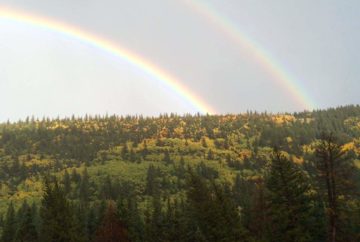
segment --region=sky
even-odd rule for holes
[[[69,25],[115,44],[134,53],[173,77],[196,98],[211,108],[213,113],[240,113],[249,110],[276,112],[290,112],[360,103],[360,44],[360,2],[356,0],[305,0],[299,1],[277,0],[210,0],[206,1],[178,0],[127,1],[121,0],[63,0],[59,1],[39,0],[0,0],[0,116],[0,121],[23,119],[28,116],[50,117],[92,114],[145,115],[157,115],[161,113],[194,113],[201,112],[193,102],[139,67],[109,53],[70,36],[31,25],[3,18],[1,12],[5,8]],[[307,100],[311,107],[304,105]]]

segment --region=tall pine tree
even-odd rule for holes
[[[353,178],[353,172],[355,169],[352,162],[347,158],[346,153],[341,145],[333,133],[323,133],[316,148],[316,154],[317,158],[316,165],[318,176],[320,179],[320,187],[326,201],[326,214],[328,218],[328,242],[343,241],[352,241],[356,237],[343,228],[349,227],[346,217],[350,217],[346,210],[348,206],[346,203],[352,200],[355,193],[355,186]]]
[[[284,242],[303,241],[313,241],[313,238],[309,232],[311,224],[309,222],[312,215],[311,203],[311,199],[308,195],[310,191],[309,181],[303,171],[298,167],[283,154],[275,148],[272,156],[272,160],[269,173],[266,178],[267,197],[269,209],[270,224],[269,225],[269,232],[268,236],[270,240],[276,242],[280,241]]]
[[[57,180],[54,181],[53,184],[50,183],[49,178],[45,178],[44,186],[45,186],[43,198],[41,203],[40,214],[42,220],[40,237],[42,241],[46,242],[50,241],[55,242],[77,242],[84,241],[83,235],[79,233],[80,229],[74,218],[74,212],[71,205],[67,199],[64,191],[58,184]]]
[[[18,210],[21,214],[21,216],[19,222],[18,229],[16,233],[16,242],[37,242],[38,240],[38,235],[35,224],[34,218],[33,216],[34,214],[31,207],[25,203],[24,202],[22,209]]]

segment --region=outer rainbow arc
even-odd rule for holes
[[[201,15],[214,25],[220,29],[231,39],[235,42],[245,47],[255,58],[265,68],[275,77],[277,82],[290,93],[299,105],[308,110],[312,110],[316,106],[309,96],[307,94],[304,89],[300,86],[298,81],[285,71],[278,61],[277,61],[260,45],[253,40],[247,35],[239,30],[230,20],[220,14],[211,6],[200,0],[185,0],[184,3],[190,7],[194,11]]]
[[[24,24],[42,28],[51,31],[67,35],[78,40],[78,41],[86,43],[113,55],[140,69],[147,74],[164,84],[168,87],[198,111],[202,113],[207,113],[211,114],[216,113],[212,107],[196,96],[177,80],[169,74],[162,70],[158,67],[142,57],[126,49],[119,46],[112,42],[84,31],[78,28],[60,22],[18,11],[7,8],[0,7],[0,19],[5,19]]]

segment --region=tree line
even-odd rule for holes
[[[0,240],[5,241],[339,241],[359,241],[360,131],[360,106],[347,106],[332,109],[309,112],[276,114],[249,112],[237,115],[185,115],[165,114],[158,117],[126,116],[93,116],[47,119],[28,118],[23,121],[0,123]]]

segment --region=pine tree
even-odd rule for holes
[[[143,159],[146,160],[146,157],[149,153],[147,146],[147,143],[145,139],[143,142],[143,148],[141,152]]]
[[[18,229],[16,233],[16,242],[37,242],[38,240],[38,236],[36,228],[34,223],[33,212],[31,208],[25,202],[21,210],[19,210],[19,213],[21,213],[21,219],[19,220],[19,224]]]
[[[137,157],[136,152],[134,149],[135,148],[131,148],[130,150],[129,159],[132,163],[133,162],[137,161]]]
[[[71,192],[71,183],[70,176],[67,170],[65,170],[63,178],[64,190],[65,193],[68,194]]]
[[[169,151],[167,148],[164,153],[164,157],[163,160],[167,166],[168,165],[172,163],[172,162]]]
[[[232,242],[233,241],[245,241],[249,239],[247,232],[242,226],[240,218],[239,209],[231,198],[233,196],[230,192],[230,189],[227,184],[221,185],[217,185],[214,181],[212,185],[215,196],[214,206],[214,210],[216,211],[215,215],[219,227],[223,226],[220,234],[222,233],[222,241]]]
[[[87,222],[86,226],[87,234],[88,241],[93,241],[93,240],[95,236],[96,229],[98,225],[97,220],[95,208],[91,207],[90,206],[87,218]]]
[[[132,196],[126,199],[119,199],[117,203],[117,207],[119,212],[120,217],[121,217],[128,227],[129,234],[129,238],[133,241],[144,241],[144,226],[137,203],[135,197]]]
[[[189,189],[187,194],[192,211],[192,218],[195,222],[200,230],[208,241],[222,241],[226,242],[239,241],[247,241],[248,239],[244,229],[241,224],[239,213],[229,194],[226,193],[223,187],[213,183],[211,188],[207,185],[205,180],[200,177],[195,175],[190,170],[190,176],[188,182]]]
[[[71,177],[71,181],[74,183],[78,183],[80,181],[81,177],[77,172],[78,171],[74,168],[73,167]]]
[[[15,212],[14,207],[12,202],[10,202],[5,217],[3,230],[2,234],[1,239],[2,242],[9,242],[13,241],[15,236],[17,223],[15,215]]]
[[[152,196],[159,193],[159,182],[158,180],[159,170],[156,168],[151,164],[148,169],[147,172],[146,183],[145,194],[148,195]]]
[[[352,240],[354,235],[345,232],[343,227],[347,227],[346,220],[342,217],[346,216],[346,201],[351,201],[353,193],[356,189],[354,184],[353,175],[354,168],[352,163],[351,163],[342,147],[333,133],[323,133],[316,149],[316,154],[317,158],[316,165],[318,177],[320,178],[322,190],[326,198],[326,214],[328,218],[328,241],[333,242],[343,240]]]
[[[311,224],[309,222],[312,215],[311,212],[311,200],[308,195],[310,191],[309,181],[303,172],[293,163],[288,159],[279,151],[275,149],[273,155],[269,173],[266,179],[267,197],[269,209],[270,223],[269,236],[270,240],[275,242],[280,241],[284,242],[303,241],[314,241],[309,232]]]
[[[86,203],[88,202],[90,193],[89,190],[89,176],[87,170],[87,168],[85,168],[81,177],[81,181],[79,191],[79,198],[81,202]]]
[[[129,152],[127,144],[125,143],[121,151],[121,157],[124,161],[125,160],[128,158],[128,154]]]
[[[244,212],[243,210],[244,218],[247,214],[250,221],[249,222],[248,227],[251,232],[256,239],[262,241],[266,240],[267,226],[269,222],[269,218],[267,214],[267,202],[265,196],[265,187],[263,178],[259,178],[254,181],[255,183],[250,192],[251,196],[250,200],[250,204],[248,208],[244,207]]]
[[[72,205],[72,209],[74,218],[74,224],[77,231],[76,232],[79,239],[79,240],[84,241],[88,241],[89,236],[87,235],[89,234],[87,228],[87,220],[88,212],[89,208],[88,203],[84,203],[80,202],[80,203]]]
[[[151,231],[150,235],[152,239],[154,242],[157,240],[162,240],[164,229],[163,231],[164,220],[162,210],[162,205],[161,201],[160,194],[155,194],[152,198],[152,206],[153,210],[152,211],[151,218],[150,231]]]
[[[266,236],[266,226],[268,223],[266,213],[266,207],[264,193],[264,182],[262,177],[255,179],[245,179],[238,173],[235,180],[233,189],[232,189],[235,202],[240,207],[240,213],[241,221],[243,225],[257,240],[262,241]]]
[[[213,160],[214,159],[214,155],[212,149],[209,149],[207,156],[207,160]]]
[[[65,197],[65,193],[58,183],[55,178],[53,185],[50,183],[49,178],[45,178],[44,187],[45,187],[44,192],[43,198],[41,203],[40,214],[42,220],[40,237],[41,235],[41,240],[45,242],[49,241],[56,242],[78,242],[84,240],[79,233],[80,229],[74,218],[74,212],[69,202]]]
[[[101,189],[101,193],[103,197],[105,200],[109,200],[113,198],[113,183],[110,176],[108,175],[106,176]]]
[[[98,242],[128,242],[130,241],[128,237],[128,232],[123,222],[118,219],[117,214],[116,208],[114,202],[109,202],[108,206],[101,225],[100,226],[97,230],[96,234],[96,238],[95,241]]]

